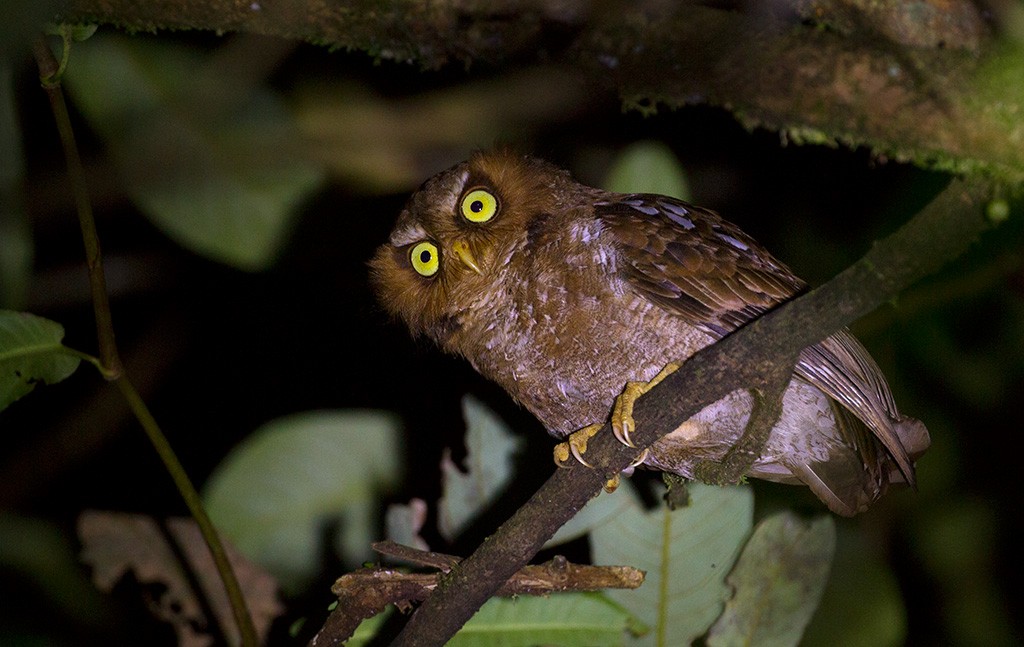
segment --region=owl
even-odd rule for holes
[[[465,357],[479,373],[499,384],[559,439],[577,438],[608,420],[622,391],[662,378],[667,370],[772,308],[806,290],[806,284],[744,232],[711,211],[662,195],[613,193],[579,184],[565,171],[535,158],[501,150],[481,152],[426,181],[405,205],[388,240],[370,261],[371,278],[381,304],[416,336],[427,336],[444,350]],[[833,512],[849,516],[866,509],[894,482],[914,483],[914,462],[930,444],[927,431],[919,421],[900,415],[882,373],[862,345],[845,329],[802,351],[782,400],[782,413],[748,472],[751,477],[808,486]],[[639,457],[644,466],[692,478],[699,463],[721,459],[743,433],[754,403],[750,391],[741,388],[702,410]],[[612,419],[618,439],[629,445],[629,411]],[[584,443],[569,443],[579,459]]]

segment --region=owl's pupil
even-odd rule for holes
[[[431,258],[431,253],[427,250],[423,250],[420,254],[420,262],[425,264],[429,262]]]
[[[474,200],[470,205],[470,210],[474,212],[474,213],[478,213],[483,210],[484,206],[481,200]]]

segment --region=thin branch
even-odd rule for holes
[[[383,556],[396,560],[420,566],[432,567],[444,572],[448,572],[462,559],[455,556],[429,551],[421,550],[389,540],[372,543],[372,548]]]
[[[102,373],[107,380],[116,380],[121,374],[123,369],[116,345],[100,246],[84,171],[69,116],[61,85],[62,66],[58,63],[45,39],[41,37],[33,44],[33,51],[39,71],[42,86],[48,97],[63,147],[69,177],[85,249],[91,296],[93,305]],[[71,40],[64,29],[62,60],[66,59]]]
[[[863,258],[822,287],[784,305],[687,360],[682,367],[637,401],[633,414],[638,426],[632,439],[645,448],[708,405],[735,390],[755,384],[776,365],[788,363],[790,357],[895,297],[900,291],[962,253],[989,224],[983,211],[991,190],[984,183],[955,180],[901,230],[874,245]],[[597,469],[557,470],[538,492],[474,552],[445,576],[435,592],[417,610],[393,644],[397,647],[442,646],[511,575],[525,565],[555,531],[601,491],[606,480],[628,466],[637,451],[618,444],[607,425],[591,442],[586,457]]]
[[[765,367],[765,371],[750,389],[753,400],[752,411],[743,433],[720,460],[715,462],[705,461],[695,467],[695,478],[705,483],[719,485],[735,484],[744,476],[761,454],[771,433],[782,413],[782,398],[791,380],[798,356],[794,355],[787,360],[783,357],[776,358],[777,361]]]
[[[388,568],[364,568],[342,576],[335,583],[331,590],[338,598],[338,604],[321,630],[310,642],[310,647],[321,647],[325,645],[340,645],[351,636],[360,622],[383,611],[386,606],[393,604],[403,611],[411,608],[412,602],[423,600],[437,589],[442,573],[407,573]],[[533,595],[547,595],[554,592],[579,591],[597,591],[611,588],[624,589],[636,589],[644,582],[644,571],[628,566],[593,566],[572,564],[560,555],[543,564],[525,566],[515,573],[495,592],[498,596]],[[458,557],[419,550],[391,542],[377,542],[373,548],[385,555],[397,556],[402,560],[434,566],[445,572],[460,561]]]

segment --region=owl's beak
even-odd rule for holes
[[[465,240],[460,239],[455,241],[453,248],[454,252],[467,267],[479,275],[483,275],[483,272],[477,263],[473,255],[469,245]]]

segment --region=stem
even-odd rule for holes
[[[134,387],[125,376],[116,345],[99,241],[82,163],[61,86],[61,77],[64,67],[58,63],[44,38],[40,37],[33,43],[33,51],[39,69],[41,82],[50,102],[64,151],[84,244],[99,347],[99,359],[68,348],[71,353],[97,366],[104,378],[116,383],[150,440],[200,529],[225,587],[243,646],[257,647],[258,639],[240,587],[219,537],[202,504],[200,497],[155,419]],[[65,36],[62,59],[66,59],[71,40]]]
[[[103,375],[108,380],[116,379],[122,372],[123,368],[117,351],[99,241],[84,172],[60,82],[61,69],[44,38],[40,37],[33,46],[42,84],[50,103],[64,151],[69,179],[74,197],[85,249],[91,294],[95,316],[100,359],[104,368]],[[70,40],[64,38],[65,56]]]

